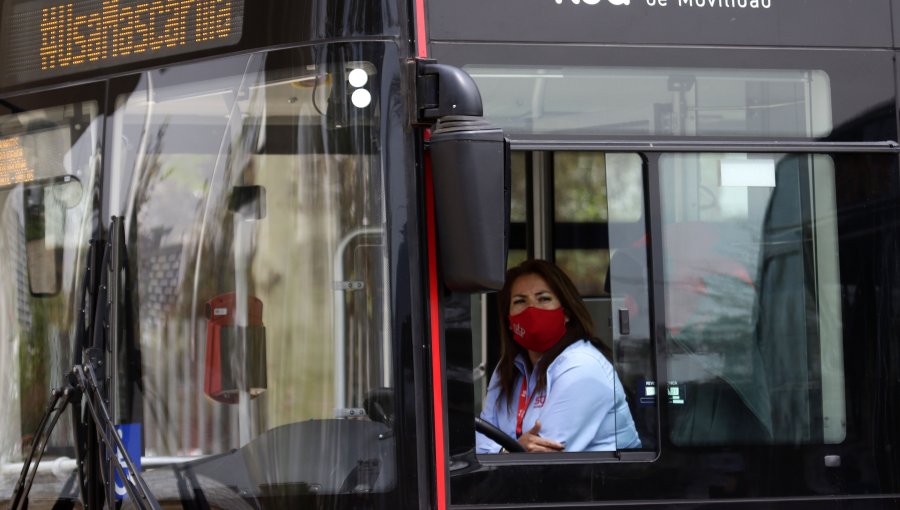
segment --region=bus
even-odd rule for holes
[[[900,192],[897,96],[900,2],[839,0],[0,0],[0,403],[0,506],[12,508],[449,508],[886,509],[900,506]],[[641,445],[596,452],[478,453],[475,437],[516,443],[479,420],[500,352],[498,291],[507,268],[527,259],[551,260],[573,278],[610,360]]]

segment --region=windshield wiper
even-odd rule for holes
[[[123,442],[115,430],[115,426],[104,403],[97,379],[95,366],[100,359],[91,359],[87,364],[74,366],[67,378],[67,386],[61,390],[55,389],[52,394],[52,398],[38,428],[30,454],[25,461],[15,488],[10,508],[14,510],[26,509],[27,505],[27,497],[46,447],[50,434],[69,403],[79,401],[81,394],[85,394],[87,407],[97,429],[103,432],[97,434],[105,449],[106,459],[115,468],[129,495],[141,509],[159,509],[160,507],[127,451]],[[124,469],[112,453],[117,451],[129,471]],[[114,483],[110,478],[104,481],[110,485]]]
[[[91,317],[79,322],[77,348],[84,348],[81,364],[76,364],[67,375],[65,388],[53,390],[50,402],[38,427],[31,451],[25,461],[14,490],[10,510],[22,510],[27,507],[28,496],[52,431],[67,406],[71,404],[75,413],[76,431],[94,430],[105,465],[95,462],[87,462],[88,468],[83,468],[84,456],[94,452],[83,451],[82,437],[76,438],[82,497],[87,507],[97,508],[101,500],[95,492],[95,481],[99,479],[107,489],[105,496],[107,507],[113,507],[115,481],[112,473],[117,473],[128,494],[139,508],[156,510],[160,507],[127,451],[115,428],[115,424],[106,405],[107,398],[101,385],[104,361],[109,346],[118,344],[121,331],[120,291],[123,287],[125,238],[122,217],[113,217],[110,227],[110,239],[105,248],[98,280],[96,266],[90,263],[84,284],[82,318],[92,314],[99,305],[108,307],[107,322],[96,332]],[[90,421],[78,409],[84,395]],[[127,473],[119,461],[119,457],[127,465]],[[112,361],[116,356],[107,356]]]
[[[54,389],[51,393],[51,399],[35,433],[31,451],[23,464],[22,470],[15,486],[10,506],[10,510],[17,510],[27,507],[27,496],[30,491],[39,464],[44,452],[51,433],[57,422],[71,400],[80,398],[73,393],[78,390],[68,385],[62,390]],[[33,470],[29,469],[34,461]]]
[[[77,381],[79,388],[85,391],[87,397],[86,402],[95,425],[104,432],[97,435],[105,447],[107,461],[114,466],[128,493],[139,507],[156,510],[160,508],[159,504],[154,497],[133,460],[128,453],[122,440],[115,430],[115,424],[109,414],[102,397],[94,367],[98,360],[92,360],[88,364],[81,366],[75,366],[72,373]],[[128,469],[127,473],[112,453],[117,450]],[[112,486],[114,480],[106,480],[107,484]],[[132,476],[134,481],[129,477],[128,473]]]

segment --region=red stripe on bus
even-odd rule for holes
[[[415,23],[416,35],[417,57],[424,58],[428,57],[427,46],[426,21],[425,14],[425,0],[416,0],[416,18]]]
[[[436,246],[436,228],[433,181],[430,153],[425,153],[425,184],[428,258],[429,292],[429,308],[431,336],[431,349],[435,459],[436,489],[435,499],[437,508],[441,510],[446,509],[446,461],[444,447],[445,443],[444,430],[443,393],[440,340],[439,301]]]

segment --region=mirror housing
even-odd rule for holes
[[[510,188],[510,146],[502,131],[483,119],[483,106],[477,84],[463,69],[426,59],[415,59],[408,62],[410,89],[415,92],[409,109],[411,125],[422,127],[430,126],[432,130],[428,144],[433,181],[439,262],[445,286],[450,290],[473,293],[500,290],[505,278],[509,232]]]
[[[433,177],[439,260],[445,285],[451,290],[466,292],[481,292],[501,289],[505,278],[509,232],[510,190],[510,152],[509,143],[502,131],[479,117],[461,116],[449,116],[438,119],[429,144]]]

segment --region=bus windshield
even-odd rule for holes
[[[110,81],[103,196],[108,198],[108,216],[122,216],[126,237],[125,333],[117,348],[109,408],[132,457],[140,462],[150,489],[160,502],[190,499],[201,493],[210,506],[233,506],[231,500],[299,498],[390,491],[395,483],[392,434],[391,375],[383,171],[380,153],[380,85],[386,48],[379,43],[346,43],[234,56],[151,71]],[[13,283],[3,286],[0,312],[14,323],[1,322],[0,372],[38,381],[3,386],[2,405],[19,410],[42,409],[49,390],[69,365],[75,300],[70,293],[59,297],[60,332],[36,331],[48,322],[27,319],[51,301]],[[21,226],[28,204],[27,183],[0,192],[3,203],[2,263],[11,266],[0,278],[12,278],[25,267]],[[23,417],[4,420],[0,431],[0,459],[4,464],[2,487],[11,487],[35,424]],[[41,470],[32,493],[78,499],[74,470]],[[45,458],[55,457],[59,466],[75,466],[70,435],[57,431]],[[62,261],[65,289],[71,290],[85,268],[75,256]],[[74,252],[86,252],[88,234],[72,231],[65,240]],[[91,153],[74,142],[59,155],[66,160],[89,159]],[[38,374],[28,363],[43,364]]]

